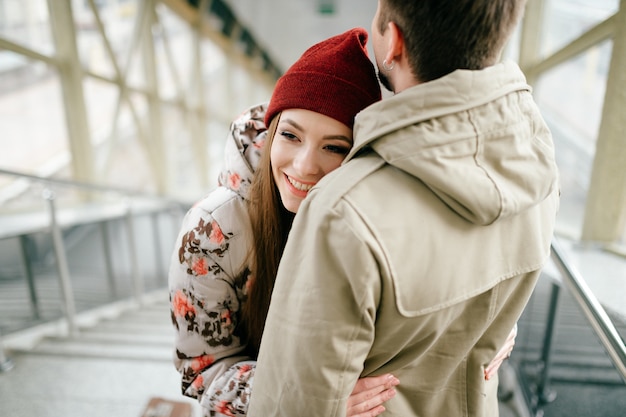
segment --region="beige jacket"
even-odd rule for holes
[[[497,416],[497,378],[485,382],[482,371],[497,352],[524,309],[543,265],[548,259],[558,201],[558,176],[551,136],[536,107],[523,75],[514,63],[504,63],[479,71],[459,70],[440,79],[417,86],[369,107],[356,117],[355,146],[344,166],[324,178],[300,207],[280,267],[259,356],[248,417],[344,416],[347,399],[358,377],[393,372],[400,380],[397,396],[385,404],[385,416],[420,417]]]

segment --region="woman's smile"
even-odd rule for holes
[[[295,194],[300,195],[304,198],[308,192],[316,183],[307,183],[299,181],[292,177],[286,174],[284,174],[288,184],[292,190]]]

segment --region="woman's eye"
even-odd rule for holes
[[[333,145],[329,145],[325,148],[331,152],[336,153],[342,155],[347,155],[350,149],[350,148],[343,146]]]
[[[297,138],[298,137],[294,134],[288,131],[282,131],[281,130],[280,135],[288,139],[289,140],[296,140]]]

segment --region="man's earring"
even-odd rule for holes
[[[382,65],[383,69],[388,72],[394,69],[395,65],[395,63],[392,59],[391,63],[388,63],[386,59],[384,59]]]

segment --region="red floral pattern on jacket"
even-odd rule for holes
[[[246,416],[256,363],[245,355],[245,335],[241,334],[240,324],[241,308],[245,302],[250,274],[247,262],[252,242],[251,233],[245,200],[266,134],[266,129],[263,122],[266,106],[260,105],[250,109],[233,122],[225,147],[225,164],[218,181],[219,186],[187,212],[182,225],[170,265],[169,278],[171,316],[175,331],[175,364],[182,377],[181,384],[183,395],[199,399],[205,416]]]

